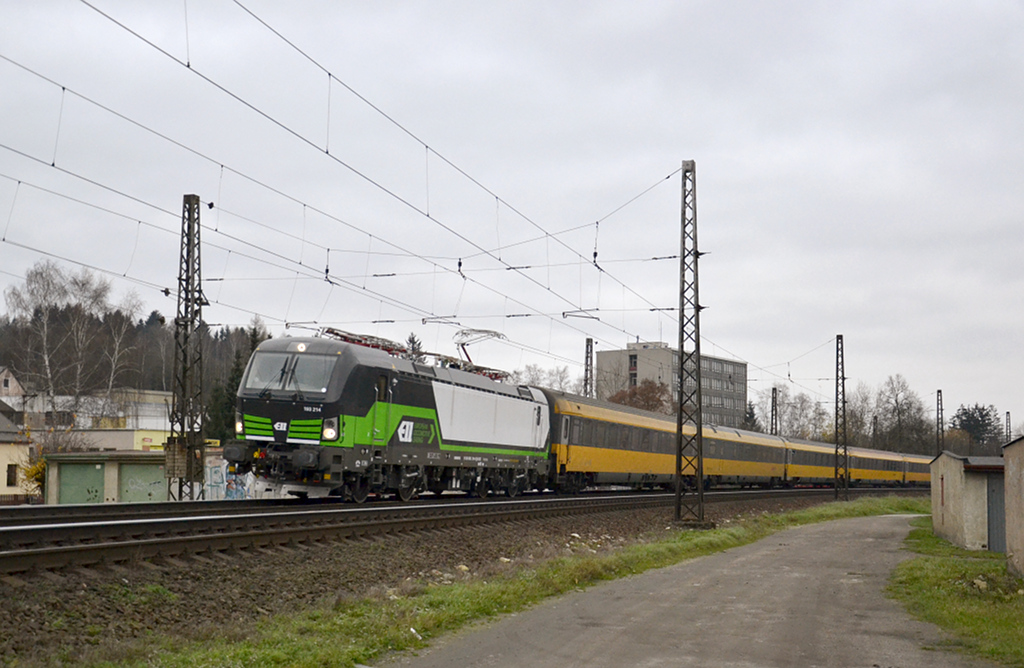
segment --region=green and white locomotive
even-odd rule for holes
[[[549,400],[536,388],[501,383],[483,374],[460,369],[461,361],[450,359],[440,365],[422,364],[368,343],[314,337],[270,339],[260,344],[249,361],[237,394],[236,441],[225,446],[224,455],[234,473],[249,472],[287,492],[309,496],[340,495],[361,503],[370,494],[393,494],[405,501],[422,491],[462,490],[481,496],[501,492],[513,497],[525,490],[546,487],[550,477]]]

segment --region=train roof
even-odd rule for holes
[[[269,339],[259,344],[255,351],[266,352],[294,352],[299,344],[305,344],[305,353],[329,355],[334,354],[347,356],[357,365],[391,369],[424,377],[431,377],[443,382],[475,388],[474,389],[533,400],[542,400],[541,393],[522,386],[499,382],[479,374],[455,368],[422,364],[388,353],[383,350],[323,337],[284,337],[275,339]]]
[[[674,431],[676,423],[675,416],[645,410],[559,391],[544,390],[562,409],[576,403],[572,411],[583,414],[607,411],[634,416],[644,421],[651,420],[664,423],[665,428]],[[784,437],[719,425],[703,424],[705,434],[709,431],[717,437],[731,440],[735,439],[769,445],[781,445],[800,450],[824,452],[834,452],[835,444],[790,437]],[[918,461],[929,462],[928,458],[904,453],[855,447],[849,447],[848,451],[851,456],[870,457],[880,459]]]

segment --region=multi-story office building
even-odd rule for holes
[[[601,351],[596,354],[595,373],[595,388],[598,399],[606,399],[617,392],[639,384],[645,380],[663,383],[670,388],[674,404],[678,403],[679,354],[676,349],[663,342],[639,342],[627,344],[626,350]],[[740,427],[744,420],[747,402],[747,368],[744,362],[702,355],[701,360],[701,373],[703,408],[703,420],[706,424]]]

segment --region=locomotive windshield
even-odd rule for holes
[[[338,357],[333,355],[298,354],[290,352],[256,352],[250,362],[242,387],[243,391],[254,391],[261,394],[274,392],[299,393],[326,393],[331,376]]]

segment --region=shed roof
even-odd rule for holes
[[[932,464],[943,455],[963,462],[963,467],[965,471],[974,472],[983,472],[1002,473],[1004,470],[1004,460],[1002,457],[982,456],[966,456],[948,451],[944,451],[941,455],[932,460]]]
[[[1008,447],[1015,445],[1019,443],[1024,442],[1024,435],[1010,441],[1003,446],[1002,446],[1004,450]]]

